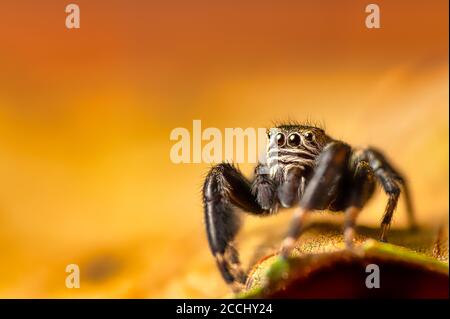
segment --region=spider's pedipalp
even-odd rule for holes
[[[294,166],[285,170],[285,175],[283,179],[283,183],[278,187],[278,193],[277,191],[278,198],[280,202],[283,207],[291,207],[295,203],[299,202],[299,192],[301,184],[302,178],[302,169],[296,166]]]
[[[270,178],[269,170],[267,166],[262,164],[258,164],[254,171],[255,175],[251,188],[252,194],[256,197],[256,201],[261,207],[265,211],[271,212],[277,210],[277,204],[278,204],[276,196],[277,194],[277,185],[275,181]]]

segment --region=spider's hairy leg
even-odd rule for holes
[[[296,239],[300,236],[305,219],[312,210],[327,208],[336,196],[342,177],[347,166],[349,155],[352,149],[347,145],[340,142],[332,142],[326,146],[317,159],[317,164],[311,179],[307,185],[298,207],[295,212],[289,228],[288,234],[282,244],[281,251],[282,256],[286,258],[294,246]]]
[[[364,154],[360,150],[352,153],[350,164],[350,172],[351,176],[348,187],[350,191],[346,205],[345,214],[344,237],[347,248],[352,248],[355,235],[355,228],[356,220],[363,207],[374,192],[375,184],[373,173],[368,163],[364,159]]]
[[[405,178],[399,174],[387,160],[382,153],[372,148],[365,149],[365,154],[372,169],[379,182],[388,196],[388,202],[386,206],[381,225],[382,230],[380,238],[381,241],[387,241],[387,233],[389,229],[394,211],[397,205],[398,200],[401,191],[400,186],[403,186],[403,190],[404,192],[410,225],[414,229],[416,226],[414,215],[413,206]]]
[[[402,188],[403,196],[405,200],[406,207],[408,218],[409,225],[411,229],[415,229],[418,227],[416,222],[415,217],[414,205],[413,205],[408,183],[405,177],[396,169],[389,162],[383,155],[382,153],[378,151],[371,147],[370,152],[380,159],[388,170],[395,180],[399,183]]]
[[[218,267],[225,281],[235,290],[242,286],[245,282],[246,276],[240,265],[238,253],[233,245],[233,241],[239,229],[240,224],[240,220],[235,208],[239,208],[244,211],[256,214],[262,214],[265,212],[257,202],[251,190],[251,184],[242,174],[238,169],[229,164],[222,163],[215,166],[211,169],[206,178],[203,189],[203,199],[207,236],[212,253],[216,259]]]

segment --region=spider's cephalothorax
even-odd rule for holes
[[[278,199],[283,207],[290,207],[303,193],[308,178],[311,174],[314,168],[316,159],[325,145],[331,141],[331,138],[327,136],[323,130],[315,127],[298,125],[283,125],[267,130],[268,141],[267,145],[266,166],[269,172],[269,176],[277,185],[282,186],[278,190]]]
[[[214,166],[206,177],[203,189],[203,199],[207,234],[210,247],[225,281],[237,289],[245,282],[246,276],[240,265],[238,254],[232,243],[239,229],[239,217],[236,208],[248,213],[264,216],[277,212],[279,207],[297,207],[287,235],[281,246],[281,255],[287,257],[300,233],[306,216],[314,210],[344,211],[345,215],[345,227],[344,236],[347,246],[351,248],[353,244],[355,221],[361,209],[372,195],[377,181],[381,185],[389,197],[381,224],[381,240],[386,241],[389,228],[402,186],[404,193],[411,225],[414,226],[413,209],[405,180],[380,152],[373,148],[353,149],[346,143],[332,139],[321,129],[314,126],[293,124],[275,126],[267,131],[268,141],[266,162],[256,166],[254,176],[251,181],[244,177],[238,169],[232,165],[224,163]]]

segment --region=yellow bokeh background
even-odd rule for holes
[[[374,145],[383,150],[410,180],[420,223],[430,225],[443,222],[448,214],[448,1],[379,1],[382,29],[367,29],[364,24],[366,3],[362,1],[268,1],[239,3],[195,1],[78,1],[81,11],[81,29],[72,31],[65,28],[65,1],[19,1],[0,3],[0,288],[0,297],[47,298],[88,297],[150,298],[159,297],[219,297],[227,292],[209,252],[204,231],[200,189],[209,164],[173,164],[169,159],[171,130],[177,127],[191,128],[193,119],[201,119],[203,127],[267,127],[275,120],[294,119],[300,121],[308,119],[324,123],[329,135],[359,146]],[[360,223],[373,225],[380,220],[386,198],[380,192],[361,216]],[[243,240],[253,245],[251,233],[279,218],[288,221],[289,213],[266,219],[246,218]],[[73,262],[81,268],[81,289],[67,289],[65,267]],[[406,221],[401,203],[392,227],[402,227]],[[240,165],[245,174],[251,174],[252,165]]]

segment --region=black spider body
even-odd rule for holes
[[[203,198],[207,235],[211,250],[217,261],[218,266],[226,282],[236,288],[245,282],[246,276],[241,268],[237,251],[234,247],[233,240],[239,229],[240,220],[236,208],[251,214],[263,216],[274,214],[282,207],[297,207],[287,235],[281,247],[282,256],[287,257],[301,231],[305,218],[310,212],[320,210],[343,211],[345,215],[344,235],[347,246],[351,249],[353,240],[355,222],[359,213],[373,193],[377,182],[381,185],[388,196],[388,201],[381,224],[381,240],[386,241],[389,227],[402,187],[404,192],[411,224],[414,225],[413,212],[409,192],[405,180],[380,152],[372,148],[355,149],[343,142],[335,140],[327,135],[322,129],[314,126],[293,124],[277,126],[268,130],[267,162],[258,164],[255,170],[253,179],[248,181],[234,165],[224,163],[214,166],[206,177],[203,189]]]

